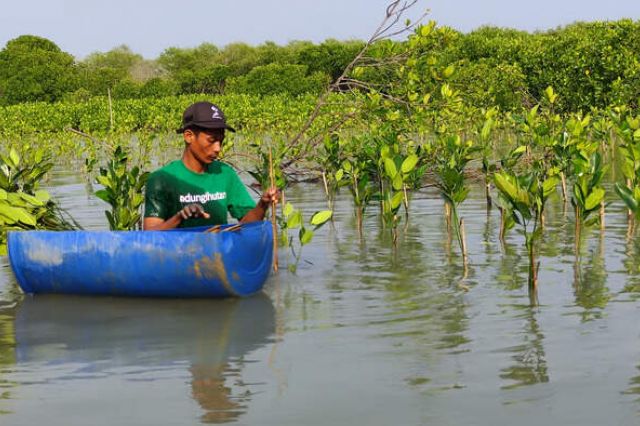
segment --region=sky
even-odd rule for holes
[[[254,45],[269,41],[285,44],[293,40],[308,40],[320,42],[328,38],[345,39],[368,39],[382,19],[389,0],[183,0],[24,0],[18,2],[4,0],[0,11],[0,49],[8,41],[22,34],[38,35],[54,41],[59,47],[80,59],[95,51],[104,52],[123,44],[147,58],[154,59],[167,47],[193,47],[208,41],[220,47],[232,42],[241,41]],[[625,17],[640,21],[640,0],[419,0],[413,10],[414,16],[427,9],[431,11],[428,18],[465,32],[483,25],[508,27],[531,31],[548,29],[578,21],[613,20]]]

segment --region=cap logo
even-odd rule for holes
[[[221,114],[220,116],[220,111],[214,106],[211,107],[211,108],[213,112],[212,119],[222,119]]]

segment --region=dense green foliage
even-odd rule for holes
[[[78,226],[67,218],[51,198],[48,192],[40,188],[40,181],[53,165],[51,157],[45,154],[43,149],[31,149],[32,157],[22,158],[13,148],[5,155],[0,155],[0,254],[6,254],[7,232],[19,230],[48,229],[62,230],[74,228]]]
[[[69,54],[61,51],[53,42],[40,37],[25,35],[9,41],[5,47],[0,53],[0,104],[12,104],[29,101],[55,101],[74,88],[74,58]]]
[[[298,129],[305,117],[313,108],[316,98],[311,95],[296,97],[282,95],[259,97],[255,95],[229,95],[209,97],[202,95],[184,95],[161,98],[133,99],[117,99],[113,101],[114,126],[111,133],[120,134],[130,133],[142,130],[163,133],[173,133],[179,126],[183,111],[191,103],[205,99],[213,101],[223,109],[231,124],[246,134],[253,132],[260,133],[266,131],[277,133],[287,130],[294,131]],[[91,134],[104,134],[110,130],[110,120],[109,103],[107,97],[94,97],[83,102],[31,103],[0,107],[0,135],[7,137],[16,137],[27,134],[43,134],[60,133],[72,128]]]
[[[108,89],[115,99],[161,97],[186,94],[210,94],[242,93],[254,95],[320,93],[328,81],[334,81],[362,48],[364,42],[328,40],[319,44],[296,41],[283,46],[268,42],[258,46],[236,43],[220,48],[207,42],[194,48],[169,47],[156,59],[148,60],[123,45],[104,53],[98,52],[78,61],[48,40],[33,36],[22,36],[9,42],[0,52],[0,105],[37,101],[52,102],[64,99],[82,101],[94,96],[106,96]],[[552,85],[562,100],[555,106],[560,111],[569,112],[617,104],[635,105],[640,97],[640,21],[622,20],[613,22],[578,23],[546,32],[530,33],[508,29],[485,27],[466,34],[445,27],[422,46],[422,54],[431,64],[456,70],[449,82],[452,89],[460,91],[465,104],[481,107],[499,106],[502,111],[532,106],[540,101],[546,88]],[[367,81],[384,86],[397,77],[397,73],[381,65],[366,70]],[[386,40],[370,52],[371,57],[389,58],[402,49],[407,42]],[[431,87],[425,86],[422,91],[430,91]]]

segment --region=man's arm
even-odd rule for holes
[[[191,218],[195,218],[202,217],[207,219],[211,216],[204,210],[203,205],[197,204],[189,204],[173,216],[165,220],[165,219],[157,217],[145,217],[143,223],[143,230],[166,230],[178,227],[182,222],[184,220]]]
[[[278,202],[278,196],[279,194],[277,188],[270,188],[262,195],[255,208],[246,213],[239,222],[241,223],[245,223],[263,220],[268,209],[270,205]]]

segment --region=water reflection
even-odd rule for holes
[[[82,363],[82,371],[105,372],[113,368],[132,367],[139,369],[162,366],[175,368],[185,361],[189,364],[191,395],[204,411],[200,420],[207,423],[223,423],[235,420],[248,409],[248,403],[253,392],[240,378],[247,353],[269,342],[275,330],[274,308],[268,296],[261,294],[247,299],[211,300],[166,300],[93,298],[58,296],[42,296],[27,298],[16,306],[13,333],[3,333],[4,337],[15,335],[15,355],[8,362],[53,365]],[[5,311],[5,315],[11,316],[13,311]],[[3,359],[12,356],[6,352]]]
[[[2,306],[0,300],[0,415],[5,414],[9,412],[8,407],[4,407],[11,396],[11,391],[15,384],[4,377],[16,361],[15,356],[15,334],[13,328],[13,316],[14,308],[9,305]]]
[[[640,241],[636,238],[627,238],[625,245],[625,257],[623,262],[626,272],[627,272],[626,281],[623,291],[635,295],[636,297],[640,297],[640,264],[638,260],[640,253]]]
[[[631,378],[629,382],[629,388],[622,392],[622,393],[627,395],[631,395],[635,396],[635,402],[640,403],[640,364],[636,366],[637,371],[639,374]]]
[[[521,307],[523,313],[522,317],[525,321],[523,330],[520,334],[522,335],[523,343],[505,350],[514,354],[510,357],[515,363],[501,370],[500,378],[513,382],[502,386],[503,389],[511,389],[527,385],[549,382],[549,375],[543,343],[544,343],[544,335],[540,328],[536,317],[537,313],[534,307]]]
[[[334,271],[324,280],[331,290],[338,293],[353,291],[360,292],[367,307],[363,312],[351,314],[351,325],[354,318],[361,320],[364,327],[373,329],[375,338],[390,342],[395,357],[402,356],[408,363],[410,372],[405,375],[405,382],[412,387],[442,390],[452,389],[452,383],[458,383],[462,373],[458,371],[455,376],[443,378],[442,374],[432,369],[438,359],[450,359],[468,351],[470,340],[467,336],[470,318],[466,311],[468,305],[460,285],[465,269],[461,257],[454,247],[449,250],[442,248],[442,242],[448,239],[440,200],[427,203],[421,201],[414,204],[415,208],[427,214],[403,224],[397,246],[393,248],[391,232],[365,220],[364,238],[360,240],[356,232],[352,233],[342,230],[342,235],[334,240],[333,250],[338,260]],[[470,277],[465,282],[472,285],[474,277],[474,268],[470,266]]]
[[[581,318],[583,322],[589,321],[594,319],[601,318],[603,309],[605,308],[611,297],[611,293],[606,285],[607,279],[607,273],[605,261],[604,242],[604,236],[601,234],[596,247],[591,249],[587,257],[577,257],[574,267],[574,290],[576,305],[582,307]]]

